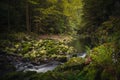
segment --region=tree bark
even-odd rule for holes
[[[29,5],[27,0],[26,1],[26,26],[27,32],[30,32],[30,27],[29,14]]]
[[[8,32],[10,29],[10,1],[8,0]]]

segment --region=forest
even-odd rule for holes
[[[0,80],[120,80],[120,40],[120,0],[1,0],[0,3],[0,61]]]

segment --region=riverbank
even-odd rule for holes
[[[10,69],[13,71],[30,71],[34,71],[41,72],[42,69],[42,72],[49,70],[53,70],[56,67],[63,62],[66,62],[68,59],[67,55],[70,55],[75,53],[75,49],[71,46],[67,45],[72,41],[72,37],[70,36],[55,35],[45,36],[45,35],[41,36],[35,35],[36,36],[26,34],[24,33],[17,33],[15,34],[11,33],[9,34],[3,34],[7,36],[6,37],[2,37],[1,35],[0,43],[1,41],[0,47],[1,45],[0,50],[1,62],[1,66],[5,66],[5,67],[8,66],[7,69]],[[0,72],[2,74],[4,74],[5,71],[7,73],[6,67],[4,70],[3,67],[1,71]],[[12,66],[12,68],[10,67],[8,65]],[[45,66],[43,67],[41,69],[41,66]],[[12,70],[13,67],[14,70]],[[45,69],[43,68],[46,67]],[[44,36],[44,38],[42,37]],[[4,63],[5,62],[7,63]],[[56,63],[53,63],[54,62]]]
[[[113,42],[105,43],[101,45],[99,45],[91,49],[89,48],[87,48],[85,54],[83,52],[82,54],[77,51],[76,52],[76,48],[72,46],[68,43],[70,41],[68,40],[60,40],[49,38],[41,38],[37,36],[37,38],[34,37],[30,35],[22,33],[19,33],[19,34],[12,35],[14,34],[9,34],[4,38],[0,40],[1,42],[0,47],[1,45],[0,52],[0,72],[1,76],[0,80],[20,80],[22,79],[27,80],[25,79],[32,80],[80,80],[78,79],[87,80],[98,80],[98,78],[101,80],[107,79],[109,80],[111,78],[114,80],[115,80],[116,76],[118,79],[119,68],[118,61],[115,55],[112,55],[117,52],[119,51],[116,48],[116,44]],[[76,42],[75,44],[77,45],[78,43],[76,40],[72,42]],[[75,47],[77,47],[81,49],[78,44],[78,46]],[[108,75],[112,77],[109,78]],[[19,38],[17,37],[20,36]],[[11,38],[12,36],[12,40]]]

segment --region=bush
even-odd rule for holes
[[[88,56],[90,56],[92,60],[90,64],[84,67],[82,71],[78,74],[78,80],[115,80],[116,73],[118,70],[117,71],[118,67],[117,69],[116,64],[114,60],[115,60],[114,56],[115,52],[115,48],[114,44],[110,43],[106,43],[102,45],[94,48],[92,50],[86,51],[88,52]]]
[[[68,61],[62,65],[58,66],[55,70],[56,71],[61,71],[74,70],[72,71],[77,70],[82,70],[85,65],[84,64],[84,59],[82,58],[77,57],[79,58],[72,57],[74,58],[72,58]]]

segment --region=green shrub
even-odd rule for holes
[[[115,48],[114,44],[110,43],[105,43],[107,44],[104,44],[100,46],[96,47],[91,50],[87,51],[88,55],[89,56],[90,56],[92,60],[90,64],[84,67],[84,68],[78,75],[78,80],[115,80],[116,72],[117,70],[115,65],[117,64],[114,62],[114,58],[113,56],[115,52]]]
[[[57,71],[61,71],[74,70],[82,70],[85,65],[84,64],[84,59],[83,58],[79,58],[78,56],[78,58],[74,57],[72,58],[68,61],[62,65],[58,66],[55,70]]]
[[[89,51],[88,55],[89,54],[92,59],[92,62],[102,66],[109,65],[111,65],[113,62],[113,54],[115,50],[114,47],[114,45],[110,43],[105,43],[107,44],[104,44],[100,46],[94,48],[90,51]]]
[[[77,75],[77,80],[102,80],[100,78],[101,72],[101,68],[100,67],[93,64],[91,64],[89,65],[84,67],[82,71]]]

